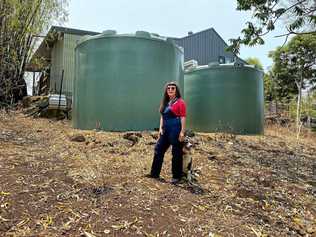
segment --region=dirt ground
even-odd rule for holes
[[[316,192],[315,188],[316,158],[316,138],[311,134],[304,133],[299,143],[288,129],[276,127],[266,128],[264,136],[234,136],[226,134],[197,134],[193,139],[195,146],[192,156],[194,168],[198,176],[198,186],[185,184],[175,185],[170,184],[171,172],[171,155],[169,150],[163,167],[162,176],[167,182],[158,181],[144,177],[149,171],[153,155],[156,132],[142,132],[135,143],[125,139],[122,133],[114,133],[94,131],[84,131],[72,129],[69,121],[27,118],[20,112],[0,113],[0,236],[146,236],[151,237],[172,236],[256,236],[316,236]],[[75,135],[81,142],[73,141]]]

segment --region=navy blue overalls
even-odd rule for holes
[[[178,140],[181,129],[181,118],[176,116],[171,110],[170,107],[171,104],[168,104],[162,114],[163,120],[163,133],[160,137],[155,147],[154,154],[154,158],[151,171],[151,176],[158,178],[160,174],[163,162],[165,152],[166,152],[170,145],[172,145],[172,174],[174,179],[180,179],[182,176],[182,145]]]

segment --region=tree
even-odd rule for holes
[[[276,100],[275,89],[274,90],[274,85],[272,77],[272,73],[271,71],[267,71],[269,72],[265,73],[263,78],[264,80],[264,91],[265,101],[268,101],[273,102],[271,101]]]
[[[1,0],[0,3],[0,107],[12,104],[23,98],[27,93],[26,88],[26,84],[24,80],[24,73],[26,64],[29,59],[37,39],[36,36],[46,30],[53,22],[65,20],[66,14],[65,7],[67,3],[67,0]]]
[[[245,60],[248,64],[257,66],[258,69],[263,70],[263,66],[259,59],[254,57],[250,57]]]
[[[284,62],[282,56],[289,50],[285,47],[279,47],[274,51],[269,52],[269,57],[272,58],[273,62],[273,67],[270,73],[271,83],[272,83],[274,96],[273,97],[274,100],[283,100],[289,101],[293,99],[298,94],[298,90],[294,79],[293,81],[293,76],[286,66],[284,66]]]
[[[281,87],[283,90],[288,89],[288,91],[293,90],[295,84],[296,87],[297,97],[297,112],[296,117],[297,127],[299,127],[300,117],[300,112],[302,96],[302,89],[308,87],[313,88],[316,84],[316,35],[309,34],[311,35],[300,35],[293,37],[289,43],[284,47],[278,48],[275,52],[271,53],[274,61],[273,72],[276,77],[277,81],[282,82]]]
[[[281,36],[289,37],[289,35],[298,34],[316,34],[316,4],[315,0],[286,0],[282,1],[278,0],[237,0],[237,10],[242,11],[252,11],[254,20],[253,22],[246,22],[246,26],[242,31],[242,37],[238,37],[237,39],[230,39],[231,44],[228,50],[230,50],[237,54],[239,53],[240,45],[246,45],[251,46],[264,44],[263,36],[274,30],[278,21],[283,20],[283,25],[287,33]]]

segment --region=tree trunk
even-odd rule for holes
[[[296,127],[298,135],[299,137],[300,128],[301,106],[302,91],[303,81],[303,73],[301,70],[300,80],[297,84],[298,90],[297,109],[296,120]]]

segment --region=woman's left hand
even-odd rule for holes
[[[184,132],[180,132],[179,137],[179,141],[182,142],[184,141],[185,137]]]

